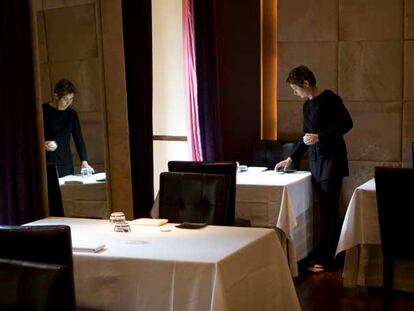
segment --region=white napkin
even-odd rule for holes
[[[72,245],[72,250],[75,252],[95,252],[93,253],[99,252],[105,249],[106,245],[101,243],[95,242],[77,242]]]
[[[248,171],[251,172],[262,172],[267,170],[269,168],[265,167],[258,167],[250,166],[249,168],[248,166]]]
[[[163,219],[145,218],[140,218],[130,221],[128,221],[128,224],[133,225],[139,225],[156,226],[160,226],[166,224],[168,221],[168,219]]]

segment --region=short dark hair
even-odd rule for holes
[[[286,80],[287,83],[300,86],[303,86],[305,80],[308,81],[309,85],[313,87],[317,86],[316,85],[316,81],[315,77],[313,73],[307,66],[301,65],[290,71]]]
[[[54,93],[56,94],[59,99],[68,94],[74,93],[73,94],[77,93],[76,92],[76,89],[74,85],[71,81],[65,79],[61,79],[61,80],[57,82],[54,89]]]

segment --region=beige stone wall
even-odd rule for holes
[[[414,79],[412,74],[414,67],[414,1],[401,0],[278,0],[278,139],[293,139],[302,135],[302,102],[295,98],[284,81],[289,70],[297,65],[306,64],[315,72],[319,87],[331,89],[342,97],[353,118],[354,128],[346,135],[350,164],[350,176],[344,180],[343,205],[346,206],[355,187],[374,176],[374,167],[379,165],[394,166],[411,166],[411,144],[414,140]]]

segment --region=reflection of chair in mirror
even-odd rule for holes
[[[295,146],[296,141],[286,141],[264,140],[254,140],[252,143],[252,166],[266,167],[273,170],[276,163],[287,158]],[[300,164],[298,161],[291,163],[291,168],[298,169]]]
[[[391,297],[393,286],[393,280],[394,264],[396,259],[407,260],[414,260],[414,249],[411,245],[414,231],[412,224],[414,217],[414,206],[412,192],[414,181],[414,169],[376,167],[375,170],[376,195],[381,239],[381,245],[383,257],[383,309],[386,310],[390,308],[391,304]]]
[[[168,170],[171,172],[183,172],[211,174],[224,174],[230,176],[230,185],[229,196],[227,212],[225,224],[230,226],[234,225],[236,220],[236,225],[244,224],[244,226],[250,226],[245,221],[238,219],[235,220],[235,207],[237,164],[236,162],[219,162],[197,161],[168,161]]]
[[[30,261],[32,267],[27,269],[19,267],[19,264],[10,262],[4,263],[2,268],[3,274],[7,267],[20,271],[22,277],[14,280],[21,283],[26,277],[33,276],[32,281],[37,290],[51,290],[52,295],[50,295],[48,303],[51,308],[41,309],[38,310],[73,310],[75,307],[75,300],[72,251],[70,229],[68,226],[0,226],[0,239],[1,243],[0,254],[0,259],[12,260],[24,262]],[[52,283],[47,286],[43,277],[48,277]],[[47,292],[42,292],[47,297]]]
[[[159,207],[159,214],[160,218],[165,218],[172,222],[186,222],[207,223],[213,225],[225,225],[228,205],[230,180],[229,176],[225,175],[212,174],[190,173],[165,172],[160,174]]]

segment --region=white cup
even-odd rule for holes
[[[47,145],[51,148],[57,148],[57,145],[55,141],[49,141]]]
[[[47,148],[49,148],[49,151],[53,151],[56,150],[56,149],[58,146],[55,141],[48,141],[46,144]]]
[[[303,136],[303,141],[306,145],[307,144],[310,142],[310,135],[306,134]]]

